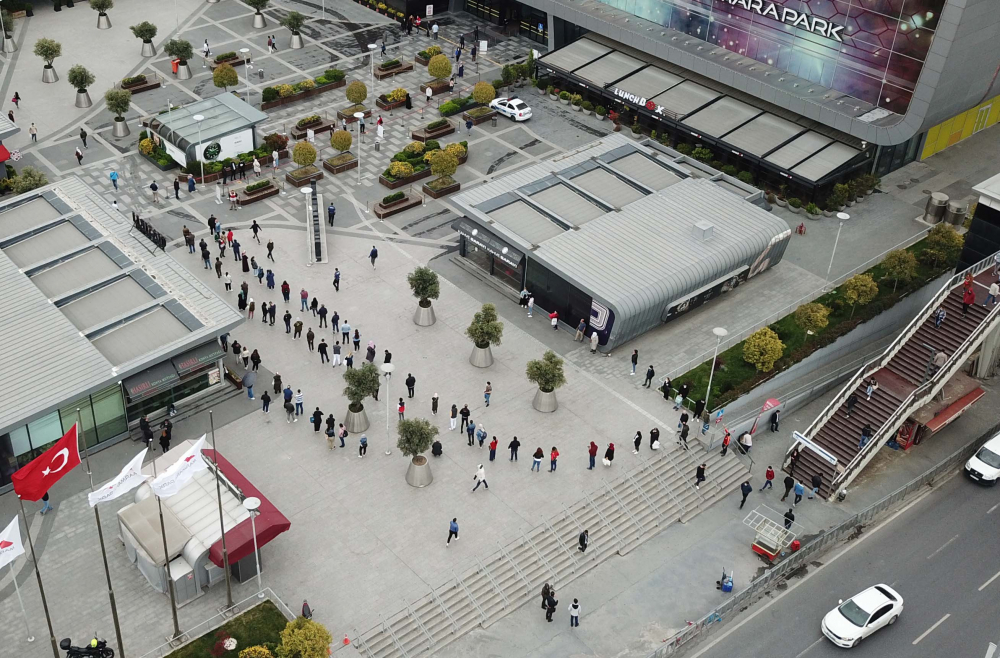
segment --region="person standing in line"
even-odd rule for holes
[[[412,373],[408,373],[408,375],[405,381],[406,389],[407,387],[408,396],[411,400],[414,396],[415,384],[416,380]]]
[[[245,346],[240,353],[240,357],[243,363],[245,369],[249,369],[249,362],[250,354],[249,350]]]
[[[682,446],[684,450],[689,450],[687,439],[689,432],[689,425],[686,423],[684,423],[681,428],[681,433],[680,431],[678,445]]]
[[[517,456],[518,450],[520,443],[517,437],[515,435],[508,445],[508,448],[510,452],[510,457],[509,461],[517,462]]]
[[[534,306],[534,295],[529,296],[527,303],[527,317],[531,319],[532,315]]]
[[[330,328],[334,334],[341,333],[340,324],[340,316],[338,311],[334,310],[333,314],[330,321],[331,323]]]
[[[346,344],[350,339],[350,334],[351,328],[350,324],[345,321],[340,324],[340,329],[342,336],[342,342]]]
[[[340,443],[340,447],[343,448],[346,446],[345,440],[348,436],[348,432],[346,428],[343,423],[339,423],[338,436]]]
[[[341,363],[341,358],[342,346],[340,341],[336,341],[333,347],[332,363],[332,367],[338,367]]]
[[[297,389],[295,396],[295,410],[296,416],[300,415],[304,413],[303,401],[304,397],[301,391],[301,389]]]
[[[175,193],[175,199],[179,200],[179,195],[180,183],[176,178],[173,182],[173,186]]]
[[[432,415],[436,415],[438,411],[439,397],[436,391],[433,395],[431,400],[432,404]]]
[[[589,530],[585,529],[579,536],[578,541],[578,551],[584,554],[589,544]]]
[[[457,542],[459,539],[459,526],[457,522],[457,517],[452,519],[449,525],[449,532],[446,544],[446,546],[450,546],[450,542],[453,536]]]
[[[582,342],[585,338],[585,332],[587,327],[585,319],[581,318],[579,323],[574,337],[574,341],[578,341]]]
[[[489,460],[491,462],[495,461],[496,450],[498,443],[496,436],[493,436],[489,446],[490,455]]]
[[[633,441],[634,447],[633,454],[638,454],[641,444],[642,440],[642,435],[641,431],[637,431]]]
[[[650,450],[659,450],[659,438],[660,432],[658,428],[655,427],[650,430],[649,441],[650,446]]]
[[[609,463],[605,464],[609,466],[613,462],[615,451],[615,447],[613,442],[608,444],[608,448],[605,450],[604,460]]]
[[[486,486],[487,491],[489,488],[487,480],[486,482],[484,466],[481,463],[478,467],[477,471],[473,478],[476,482],[476,484],[471,491],[473,492],[477,490],[481,484]]]
[[[398,407],[397,409],[398,413],[398,420],[404,420],[405,418],[404,413],[405,415],[405,404],[403,398],[399,398]]]
[[[589,463],[588,470],[594,470],[596,462],[596,457],[598,450],[598,445],[593,441],[591,441],[588,449],[589,459]]]
[[[466,428],[469,422],[469,418],[471,414],[467,404],[462,407],[459,413],[461,417],[460,431],[465,431]]]
[[[492,392],[492,386],[490,381],[487,381],[485,390],[484,391],[485,406],[488,407],[490,406],[490,400]]]
[[[306,336],[308,348],[310,352],[314,351],[314,343],[315,333],[311,327],[307,330]]]
[[[784,478],[783,483],[785,488],[784,493],[780,500],[782,502],[786,500],[793,487],[795,483],[794,478],[790,475],[788,475]]]
[[[637,366],[638,360],[638,350],[634,348],[631,358],[631,370],[630,375],[634,377]]]
[[[287,385],[283,390],[283,397],[286,402],[291,402],[293,398],[293,392],[290,386],[291,385]]]
[[[779,417],[781,410],[777,408],[772,414],[770,418],[770,432],[779,432]]]
[[[317,311],[317,315],[319,318],[319,328],[328,328],[327,321],[328,311],[324,305],[320,305],[319,309]]]
[[[269,413],[269,407],[271,398],[266,389],[261,397],[262,405],[262,410],[265,414]]]
[[[308,310],[308,306],[309,294],[304,288],[300,290],[300,307],[301,312],[305,312]]]
[[[765,471],[765,481],[760,490],[761,491],[768,488],[773,488],[773,480],[775,476],[775,472],[770,464]]]
[[[284,409],[286,413],[286,423],[297,422],[297,418],[294,418],[295,407],[290,400],[286,400],[284,404]]]
[[[481,422],[477,429],[476,434],[476,438],[478,442],[480,448],[482,448],[485,441],[488,435],[483,424]]]
[[[476,425],[474,421],[470,418],[466,426],[466,429],[468,441],[467,445],[471,447],[474,445],[474,436]]]
[[[253,371],[258,371],[259,365],[261,362],[261,358],[257,349],[255,349],[251,354],[250,359],[253,365],[252,368]]]
[[[579,627],[580,606],[577,598],[573,598],[573,603],[569,606],[568,610],[570,615],[571,627]]]
[[[784,525],[785,529],[790,529],[793,522],[794,522],[795,518],[792,508],[789,508],[787,512],[783,515],[785,520],[784,521]]]
[[[700,488],[700,483],[706,481],[706,470],[707,464],[703,463],[696,468],[696,481],[695,483],[696,489]]]
[[[655,372],[652,364],[650,364],[646,372],[645,380],[643,386],[647,388],[651,388],[651,383],[655,375]]]
[[[255,155],[252,163],[252,167],[255,175],[255,177],[259,178],[261,176],[262,170],[261,164]]]
[[[822,485],[822,475],[819,473],[814,473],[811,479],[812,489],[811,494],[807,497],[812,500],[817,494]]]
[[[456,428],[457,423],[458,409],[456,404],[452,404],[449,421],[449,430],[452,431]]]
[[[378,257],[378,252],[377,248],[373,245],[371,250],[369,254],[369,259],[374,270],[375,268],[376,261]],[[430,87],[427,88],[430,89]]]
[[[741,489],[742,497],[739,509],[743,508],[749,494],[752,493],[753,489],[748,480],[741,483]]]
[[[293,340],[297,340],[301,336],[303,325],[301,318],[296,318],[296,322],[294,323],[294,327]]]
[[[540,472],[540,466],[544,453],[539,445],[533,455],[533,464],[530,470]]]
[[[852,412],[858,401],[857,393],[852,393],[849,397],[846,404],[846,417],[850,418]]]
[[[591,354],[596,354],[598,348],[598,344],[599,340],[598,332],[596,330],[592,332],[590,339],[590,348]]]
[[[313,414],[310,419],[313,423],[314,427],[314,433],[319,433],[322,427],[324,418],[323,417],[323,413],[318,406],[316,407]]]
[[[359,440],[359,458],[363,458],[366,454],[368,443],[366,435],[362,433]]]
[[[797,506],[797,505],[801,500],[805,492],[804,485],[803,487],[802,483],[796,480],[793,488],[794,494],[794,501],[793,506]]]
[[[286,312],[283,317],[284,322],[286,330],[286,334],[291,333],[291,321],[292,317],[290,312],[286,310]]]
[[[556,471],[557,467],[557,460],[559,453],[555,446],[553,446],[550,453],[550,473]]]

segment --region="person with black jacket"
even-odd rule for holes
[[[818,492],[822,485],[822,476],[820,473],[816,473],[811,477],[812,491],[808,497],[809,499],[813,499]]]
[[[783,482],[785,489],[784,493],[780,501],[785,501],[794,486],[795,482],[794,478],[790,475],[788,475],[784,478]]]
[[[140,418],[139,425],[143,441],[146,445],[150,449],[153,439],[153,434],[146,415],[144,415]]]
[[[557,601],[551,593],[546,600],[546,622],[553,622],[552,616],[558,605],[558,599]]]
[[[412,399],[414,397],[415,377],[413,377],[412,373],[408,373],[408,377],[406,378],[405,383],[408,393],[408,397]]]
[[[517,454],[520,443],[515,435],[508,445],[508,449],[510,450],[510,461],[517,461]]]
[[[753,487],[749,483],[749,481],[745,481],[741,485],[741,491],[742,497],[739,509],[742,509],[749,495],[749,494],[753,492]]]
[[[589,530],[584,530],[579,536],[578,543],[579,541],[579,552],[584,553],[588,547],[589,541]]]
[[[779,432],[779,421],[780,409],[776,409],[771,415],[770,420],[770,432]]]

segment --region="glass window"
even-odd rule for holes
[[[116,384],[92,395],[93,411],[96,420],[98,440],[104,441],[129,431],[121,385]]]
[[[465,245],[465,257],[471,262],[488,274],[492,274],[492,256],[487,252],[470,243],[462,238]]]
[[[98,441],[98,436],[94,429],[93,411],[91,405],[91,401],[89,395],[87,397],[66,405],[59,411],[63,433],[67,432],[77,421],[77,408],[80,409],[80,420],[86,443],[87,448],[93,447]]]
[[[27,461],[33,459],[50,447],[53,443],[61,438],[64,433],[62,429],[58,411],[55,411],[45,416],[36,420],[28,425],[28,434],[31,445],[30,457],[27,457]]]
[[[0,435],[0,486],[5,486],[11,483],[10,477],[18,468],[17,460],[12,446],[10,434]]]
[[[28,435],[27,426],[21,426],[8,434],[12,450],[12,453],[17,462],[17,469],[29,462],[32,458],[30,441]]]

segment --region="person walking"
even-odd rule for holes
[[[589,530],[585,529],[581,533],[578,538],[578,551],[584,554],[589,544]]]
[[[437,393],[434,393],[431,400],[432,404],[432,415],[436,415],[438,411],[439,401],[439,397]]]
[[[253,234],[254,239],[261,245],[261,242],[259,238],[259,233],[263,228],[258,224],[256,220],[253,220],[251,227]]]
[[[775,472],[770,464],[765,471],[765,481],[760,490],[761,491],[768,488],[773,488],[773,480],[775,476]]]
[[[325,434],[328,447],[331,451],[335,449],[335,441],[337,434],[335,419],[331,413],[326,420],[326,425]]]
[[[517,462],[517,457],[518,449],[520,445],[518,438],[515,435],[508,445],[508,448],[510,452],[510,457],[509,461]]]
[[[398,420],[404,420],[405,418],[404,413],[405,415],[405,404],[403,398],[399,398],[398,407],[397,409],[398,413]]]
[[[963,294],[962,305],[962,317],[965,318],[970,307],[975,304],[975,291],[971,288],[967,288]],[[77,159],[82,159],[82,154],[80,154]]]
[[[814,473],[811,479],[812,490],[808,498],[813,499],[817,494],[822,485],[822,475],[819,473]]]
[[[613,463],[615,448],[614,443],[609,443],[604,456],[605,465],[609,466]]]
[[[557,447],[553,446],[550,453],[550,473],[556,471],[557,467],[557,461],[559,454]]]
[[[452,431],[456,429],[458,413],[458,409],[456,404],[452,404],[451,408],[449,420],[449,430]]]
[[[87,139],[88,135],[85,129],[81,127],[79,135],[83,144],[84,148],[89,148],[87,144]]]
[[[559,316],[558,311],[554,311],[549,314],[550,324],[554,331],[558,331],[558,322]]]
[[[689,449],[688,445],[687,440],[689,433],[689,425],[686,423],[684,423],[681,428],[678,444],[682,446],[685,451]]]
[[[730,432],[726,428],[722,443],[722,450],[720,453],[721,456],[726,456],[729,446],[731,442],[731,437]]]
[[[532,466],[530,470],[540,472],[540,466],[544,453],[539,445],[533,455],[533,462]]]
[[[593,441],[591,441],[588,449],[589,459],[589,463],[588,470],[594,470],[596,462],[596,457],[598,450],[598,445]]]
[[[281,285],[281,290],[284,302],[287,304],[290,300],[290,286],[287,281],[283,281]]]
[[[49,492],[47,490],[43,495],[42,499],[43,503],[43,507],[40,511],[40,514],[44,515],[45,513],[54,509],[50,504]]]
[[[467,404],[462,407],[459,413],[461,417],[461,422],[460,431],[465,431],[468,423],[471,413]]]
[[[489,446],[490,455],[489,460],[491,462],[495,461],[496,450],[498,443],[496,436],[493,436]]]
[[[376,263],[378,256],[378,252],[377,248],[373,245],[371,250],[369,254],[369,259],[372,265],[373,269],[375,269]],[[430,89],[430,87],[427,88]]]
[[[492,386],[490,381],[487,381],[486,386],[484,392],[485,406],[488,407],[490,406],[490,400],[492,392]]]
[[[646,372],[645,380],[643,386],[647,388],[651,388],[651,383],[655,375],[655,372],[652,364],[650,364]]]
[[[414,396],[414,393],[416,380],[412,373],[408,373],[408,375],[405,381],[406,389],[407,387],[408,396],[411,400]]]
[[[793,505],[796,506],[801,500],[805,492],[804,485],[803,487],[802,483],[796,480],[793,488],[794,494],[794,501]]]
[[[934,315],[935,324],[935,328],[939,328],[945,320],[947,316],[947,313],[943,307],[939,307]]]
[[[789,508],[787,512],[784,515],[784,525],[785,529],[790,529],[792,524],[795,520],[795,516],[792,508]]]
[[[856,393],[852,393],[849,397],[846,404],[846,417],[850,418],[852,412],[858,401],[858,397]]]
[[[339,292],[340,286],[341,272],[340,274],[339,268],[335,268],[333,283],[333,285],[336,291]]]
[[[362,433],[359,440],[359,458],[363,458],[366,454],[368,443],[366,435]]]
[[[261,397],[262,405],[262,410],[265,414],[269,413],[269,407],[271,398],[266,389]]]
[[[459,526],[457,522],[457,517],[452,519],[449,525],[449,532],[446,544],[446,546],[450,546],[450,542],[453,536],[456,541],[460,540],[459,539]]]
[[[753,491],[753,487],[750,484],[748,479],[741,484],[741,489],[742,497],[739,509],[742,509],[749,495]]]
[[[786,475],[783,482],[785,488],[784,493],[780,500],[782,502],[786,500],[793,487],[795,483],[794,478],[790,475]]]
[[[484,466],[480,464],[475,475],[474,474],[473,480],[476,481],[476,486],[470,491],[475,492],[482,483],[488,491],[489,488],[487,480],[486,482]]]
[[[779,432],[779,417],[781,410],[777,409],[771,414],[770,421],[770,432]]]
[[[111,181],[116,192],[118,189],[118,183],[119,175],[116,170],[112,170],[109,175]]]
[[[321,358],[321,364],[327,363],[329,362],[328,351],[328,346],[325,339],[321,339],[321,340],[317,348],[317,350]]]
[[[695,483],[696,489],[700,488],[700,483],[706,481],[706,465],[707,464],[703,463],[696,468],[696,479]]]
[[[634,377],[635,373],[638,361],[638,350],[634,348],[631,358],[631,371],[630,375]]]
[[[336,207],[332,201],[327,208],[328,214],[328,220],[330,227],[334,226],[336,211]]]
[[[574,598],[573,603],[569,606],[568,610],[570,615],[571,627],[578,627],[579,625],[580,607],[578,599]]]

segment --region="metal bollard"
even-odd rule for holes
[[[497,125],[497,116],[494,114],[491,118],[491,123],[492,127],[496,127]]]

